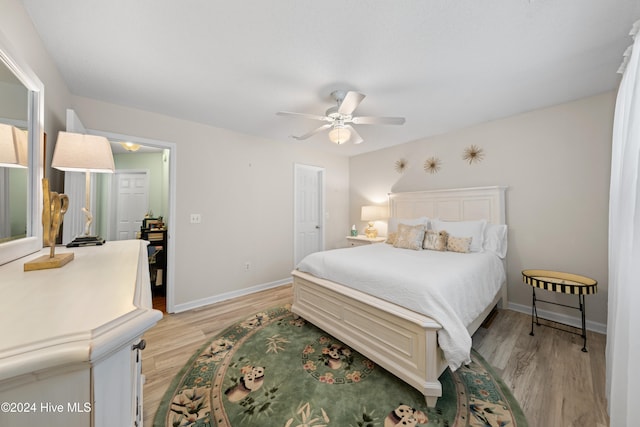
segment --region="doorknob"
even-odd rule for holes
[[[132,350],[144,350],[146,347],[146,341],[143,339],[136,344],[132,346]]]
[[[320,229],[320,226],[318,225],[315,226],[316,229]]]

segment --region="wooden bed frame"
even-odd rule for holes
[[[448,365],[437,342],[437,334],[442,325],[429,317],[345,286],[295,270],[292,272],[294,297],[292,312],[300,316],[356,350],[418,390],[424,395],[428,406],[433,407],[442,393],[442,387],[438,379]],[[505,224],[505,187],[484,187],[476,188],[396,193],[389,194],[390,216],[401,219],[424,216],[446,220],[473,220],[484,219],[493,224]],[[495,298],[468,328],[471,335],[477,330],[496,304],[507,307],[507,285],[505,281]]]

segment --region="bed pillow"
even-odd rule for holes
[[[425,235],[423,243],[423,248],[428,250],[445,251],[447,250],[447,246],[448,234],[446,231],[442,231],[426,230]]]
[[[386,241],[386,243],[393,245],[397,239],[397,232],[392,232],[388,234]]]
[[[504,259],[507,252],[507,226],[503,224],[487,224],[485,228],[485,237],[483,246],[485,250],[496,253],[500,258]]]
[[[441,231],[446,230],[449,234],[449,238],[454,237],[471,237],[470,252],[480,252],[483,250],[484,236],[484,231],[486,224],[486,220],[468,221],[444,221],[437,219],[431,220],[432,228],[437,231]]]
[[[462,238],[460,237],[449,236],[447,240],[447,251],[463,253],[467,253],[470,252],[470,248],[472,240],[471,236]]]
[[[425,231],[425,226],[421,224],[412,226],[404,224],[398,224],[397,238],[393,246],[397,248],[400,248],[416,250],[421,250],[423,243]]]
[[[399,224],[404,224],[412,226],[417,225],[424,225],[425,230],[428,228],[429,220],[430,219],[425,216],[417,218],[409,219],[393,218],[389,218],[388,223],[388,234],[396,232]]]

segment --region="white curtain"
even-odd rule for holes
[[[612,153],[609,218],[609,268],[608,321],[606,356],[607,393],[611,426],[624,426],[637,425],[637,406],[640,402],[640,178],[640,37],[638,20],[631,33],[635,40],[633,46],[625,52],[625,60],[621,69],[623,73],[615,108]]]

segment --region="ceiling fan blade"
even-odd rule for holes
[[[346,115],[351,115],[360,103],[365,97],[365,95],[354,91],[348,91],[338,108],[338,113]]]
[[[316,120],[325,121],[327,120],[326,116],[314,115],[312,114],[300,113],[281,111],[276,113],[276,115],[285,116],[291,116]]]
[[[405,123],[405,117],[370,117],[362,116],[360,117],[353,117],[351,122],[355,124],[383,124],[396,125],[400,125]]]
[[[331,127],[332,126],[331,122],[321,126],[303,135],[299,136],[293,136],[292,134],[292,137],[298,140],[303,140],[308,138],[319,132],[320,132]]]
[[[354,144],[359,144],[363,142],[364,141],[363,139],[353,127],[349,125],[345,125],[345,129],[346,128],[351,132],[351,136],[348,140]]]

